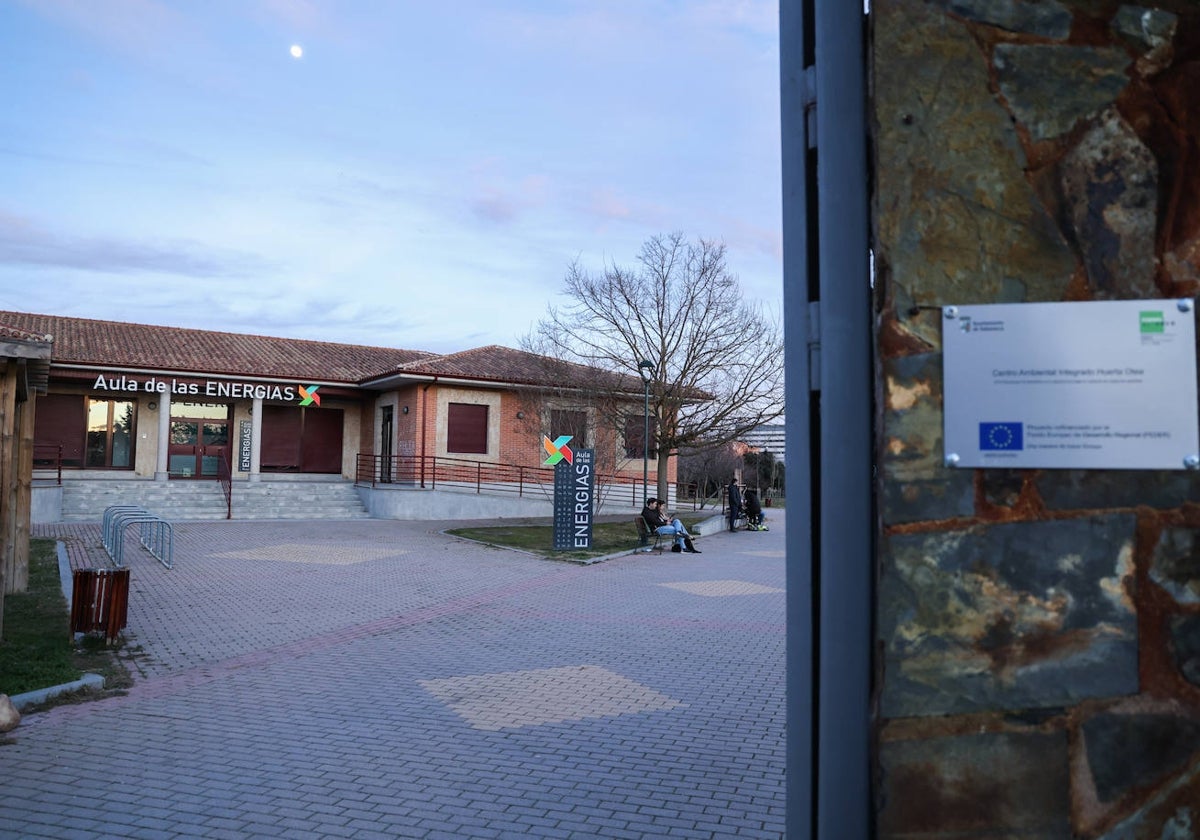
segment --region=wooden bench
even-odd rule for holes
[[[650,528],[644,518],[640,515],[635,517],[635,524],[637,528],[639,539],[639,549],[644,553],[649,553],[655,551],[661,554],[664,549],[662,542],[662,535],[655,529]]]

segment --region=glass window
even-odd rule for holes
[[[89,399],[87,408],[85,466],[93,468],[129,468],[133,466],[135,402],[126,400]]]
[[[171,416],[195,419],[202,419],[224,420],[228,418],[230,408],[225,404],[194,403],[182,402],[177,403],[173,402],[171,406]]]
[[[646,429],[646,418],[642,416],[636,417],[630,416],[625,419],[624,439],[626,458],[642,458],[645,450],[643,442]],[[652,425],[651,430],[650,450],[645,457],[653,459],[657,458],[655,430]]]
[[[553,439],[563,434],[572,436],[571,448],[587,448],[587,413],[583,411],[562,410],[554,409],[551,413],[551,424],[550,435]]]

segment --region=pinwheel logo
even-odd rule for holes
[[[302,406],[315,405],[320,408],[320,397],[317,392],[320,386],[298,386],[299,393],[302,399],[299,404]]]
[[[570,435],[558,436],[552,443],[548,436],[543,436],[543,445],[548,455],[547,459],[543,463],[543,465],[552,466],[557,464],[561,461],[566,460],[568,464],[573,463],[573,454],[571,449],[566,444],[574,437]]]

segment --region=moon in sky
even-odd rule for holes
[[[292,57],[297,59],[301,58],[303,54],[303,50],[301,46],[297,45],[292,45],[290,48],[290,53]]]

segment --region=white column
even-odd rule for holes
[[[263,402],[262,398],[255,397],[252,404],[251,413],[252,432],[251,447],[251,460],[249,481],[254,482],[261,480],[260,468],[261,464],[261,435]]]
[[[168,466],[168,455],[170,439],[171,392],[162,392],[157,394],[158,408],[158,445],[155,477],[155,481],[167,481],[169,477]]]

